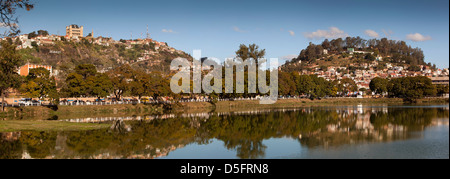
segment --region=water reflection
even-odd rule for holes
[[[379,106],[371,107],[352,106],[348,107],[331,107],[250,111],[223,113],[172,114],[157,116],[138,116],[114,118],[98,118],[70,119],[66,121],[72,122],[111,123],[111,128],[87,131],[45,132],[28,132],[30,131],[1,133],[0,146],[0,158],[156,158],[169,155],[173,151],[191,144],[200,145],[208,145],[213,139],[223,141],[224,148],[236,152],[237,158],[265,158],[266,149],[272,146],[263,143],[264,140],[282,138],[293,138],[303,147],[313,149],[318,147],[326,149],[343,145],[357,145],[367,143],[377,143],[412,139],[421,137],[419,132],[430,126],[437,125],[448,125],[449,112],[448,106],[432,107],[416,107],[412,108]]]

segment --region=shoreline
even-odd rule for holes
[[[61,119],[73,118],[90,117],[94,116],[97,117],[111,116],[132,115],[157,114],[162,114],[167,113],[163,105],[139,104],[117,104],[113,105],[92,105],[70,106],[55,106],[51,108],[42,106],[14,107],[7,107],[5,112],[0,112],[0,119],[22,119],[45,120],[57,116]],[[215,104],[208,102],[197,102],[181,103],[170,105],[170,112],[178,113],[182,112],[186,113],[197,112],[209,112],[211,111],[224,112],[245,109],[258,109],[281,108],[313,107],[320,106],[358,105],[359,104],[372,104],[403,105],[409,103],[404,103],[401,98],[329,98],[318,100],[302,99],[280,99],[274,104],[259,104],[259,100],[225,101],[219,101]],[[414,105],[446,104],[450,103],[448,98],[424,98],[413,104]]]
[[[341,98],[337,99],[324,99],[320,100],[298,99],[284,99],[278,100],[275,104],[265,105],[261,105],[258,100],[247,101],[220,101],[215,104],[203,102],[180,103],[177,105],[172,105],[172,110],[165,113],[162,105],[126,104],[91,106],[57,106],[55,110],[42,106],[38,106],[7,108],[7,112],[0,112],[0,132],[23,131],[21,130],[34,131],[50,131],[73,130],[85,130],[105,128],[109,127],[109,124],[92,123],[86,124],[79,124],[61,121],[65,119],[91,118],[100,117],[114,117],[137,116],[153,115],[173,113],[181,113],[228,112],[236,112],[248,110],[256,110],[290,108],[315,107],[338,106],[365,105],[404,105],[403,100],[398,98],[363,99],[351,98]],[[448,99],[436,98],[429,98],[427,99],[421,99],[419,104],[413,105],[423,105],[444,104],[448,105]]]
[[[181,106],[175,109],[177,111],[188,111],[195,110],[193,111],[212,109],[217,111],[230,110],[240,109],[245,108],[259,109],[276,108],[287,108],[308,107],[331,106],[347,105],[370,104],[379,104],[396,105],[400,105],[409,104],[403,102],[403,99],[399,98],[377,98],[379,99],[371,98],[364,99],[358,98],[330,98],[326,99],[317,100],[303,99],[282,99],[278,100],[275,104],[270,104],[266,105],[262,104],[259,104],[259,100],[245,101],[220,101],[214,104],[207,102],[181,103]],[[428,98],[424,99],[419,99],[415,105],[445,104],[448,104],[448,98]]]

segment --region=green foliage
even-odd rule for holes
[[[376,60],[376,56],[380,55],[387,58],[384,60],[390,60],[386,57],[391,55],[392,59],[390,62],[403,64],[404,63],[412,65],[425,65],[423,51],[419,48],[412,48],[403,41],[389,40],[387,38],[366,40],[359,37],[348,37],[344,39],[340,38],[331,40],[326,39],[319,45],[317,45],[310,43],[307,48],[301,51],[298,57],[294,59],[290,62],[283,66],[285,71],[293,71],[291,66],[296,66],[298,61],[310,63],[314,63],[316,59],[319,59],[323,57],[323,49],[327,50],[329,55],[338,55],[344,59],[350,56],[344,49],[353,48],[360,51],[373,52],[374,54],[369,53],[365,55],[356,53],[352,54],[355,60],[364,59],[368,61],[372,61]],[[326,58],[325,61],[329,61],[333,58]]]
[[[449,85],[436,85],[436,88],[437,94],[443,95],[441,94],[448,94],[449,92]]]
[[[34,38],[38,36],[35,31],[32,32],[28,34],[28,39],[30,39]]]
[[[133,72],[134,70],[128,65],[124,65],[112,70],[107,73],[112,82],[113,92],[116,97],[116,99],[120,99],[123,94],[131,88],[130,83],[134,74]]]
[[[283,72],[279,72],[279,95],[306,95],[313,99],[317,99],[322,98],[326,96],[332,96],[336,94],[334,85],[323,78],[318,77],[315,75],[300,75],[294,72],[290,73]]]
[[[259,60],[257,59],[262,58],[265,56],[265,49],[259,50],[259,46],[255,44],[251,44],[247,46],[243,44],[241,44],[239,48],[240,49],[235,52],[237,56],[238,58],[239,56],[242,60],[246,60],[250,58],[251,58],[255,60]]]
[[[356,92],[358,89],[356,83],[350,78],[345,78],[341,80],[338,80],[334,81],[335,86],[337,87],[337,91],[343,96],[347,94],[352,92]]]
[[[293,60],[296,61],[300,60],[305,61],[313,61],[322,57],[323,53],[323,49],[325,49],[320,45],[316,45],[310,42],[308,47],[304,50],[302,50],[300,54],[297,59],[298,60]]]
[[[1,41],[0,56],[0,96],[3,96],[7,89],[12,88],[17,88],[19,87],[21,83],[20,76],[17,74],[17,70],[21,62],[21,58],[20,54],[16,51],[16,46],[7,42],[8,41]]]
[[[371,91],[376,93],[377,94],[382,94],[388,92],[388,86],[389,80],[383,78],[377,77],[373,79],[372,79],[369,85]]]
[[[412,71],[418,72],[416,71],[421,71],[421,68],[418,66],[416,65],[412,65],[408,67],[407,70]]]
[[[295,73],[279,72],[279,83],[279,95],[294,95],[298,94],[298,92],[296,84],[294,79],[299,75]]]
[[[437,92],[436,88],[432,83],[431,79],[427,77],[420,76],[418,77],[407,77],[391,79],[389,82],[388,87],[389,95],[393,97],[400,97],[406,100],[407,101],[414,102],[418,99],[422,98],[426,96],[435,96]]]
[[[44,30],[39,30],[37,35],[48,36],[49,35],[48,31]]]
[[[74,158],[113,157],[131,158],[142,156],[155,156],[175,146],[185,146],[189,144],[207,144],[213,139],[223,142],[224,146],[231,151],[235,151],[238,158],[264,158],[267,147],[264,142],[268,139],[281,138],[294,138],[306,147],[313,148],[320,146],[338,147],[344,145],[359,143],[392,141],[405,139],[408,135],[398,135],[407,132],[421,131],[432,124],[433,120],[439,118],[449,118],[448,110],[437,108],[391,108],[386,112],[376,108],[365,110],[363,114],[370,116],[370,123],[372,127],[373,135],[367,135],[367,130],[361,130],[355,123],[361,116],[357,114],[348,113],[347,109],[336,108],[323,110],[312,109],[311,110],[279,111],[253,115],[212,115],[206,120],[198,120],[198,117],[186,118],[182,117],[144,121],[128,121],[124,123],[132,128],[132,132],[118,132],[107,129],[56,132],[42,131],[34,131],[20,132],[16,140],[10,140],[0,139],[0,159],[7,159],[21,158],[25,150],[32,158],[45,158],[51,156],[57,158]],[[408,131],[392,131],[392,126],[402,127]],[[347,131],[330,130],[330,126],[336,126]],[[158,153],[155,151],[158,147],[162,152]],[[64,145],[60,151],[57,146]],[[108,152],[109,155],[100,155]]]
[[[375,61],[376,60],[376,56],[373,55],[369,53],[370,54],[366,54],[364,58],[369,61],[372,62],[370,61]]]
[[[21,85],[21,87],[20,91],[26,96],[32,98],[37,98],[41,99],[46,98],[51,98],[51,101],[57,101],[58,97],[56,89],[56,85],[55,78],[51,76],[50,77],[50,73],[47,69],[40,67],[42,68],[36,68],[29,70],[29,74],[26,78],[26,82]]]
[[[90,64],[83,64],[77,66],[74,71],[67,76],[66,81],[66,86],[62,90],[65,95],[71,97],[90,96],[101,97],[105,97],[109,95],[113,87],[113,83],[107,74],[98,73],[94,65]]]

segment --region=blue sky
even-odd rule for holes
[[[310,42],[321,43],[326,36],[330,39],[343,36],[359,36],[366,39],[387,37],[396,40],[403,40],[413,47],[420,47],[424,52],[426,62],[434,63],[440,68],[449,68],[449,0],[429,0],[389,1],[385,0],[371,1],[367,0],[319,1],[298,1],[282,0],[276,1],[238,0],[184,0],[156,1],[148,0],[144,1],[84,0],[73,1],[63,0],[46,0],[38,1],[34,0],[36,8],[28,12],[18,10],[19,24],[23,33],[27,33],[41,29],[47,30],[52,34],[65,35],[65,26],[72,24],[84,25],[85,35],[94,30],[94,36],[110,36],[117,40],[122,39],[130,39],[132,32],[134,38],[145,37],[147,23],[149,27],[149,33],[154,40],[166,42],[175,48],[192,54],[194,49],[202,49],[202,56],[215,57],[222,59],[233,56],[240,44],[248,44],[255,43],[266,50],[266,58],[291,58],[298,55]]]

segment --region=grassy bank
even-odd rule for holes
[[[58,106],[58,109],[51,114],[57,115],[59,119],[81,118],[92,117],[114,117],[128,115],[128,116],[132,115],[155,114],[164,112],[162,106],[158,106],[139,104],[135,105],[129,104],[117,104],[117,105],[83,106]]]
[[[46,120],[51,118],[54,119],[56,115],[58,119],[83,118],[90,117],[113,117],[134,115],[149,114],[162,113],[163,111],[162,106],[157,106],[140,104],[136,105],[128,104],[117,104],[119,105],[79,106],[62,106],[46,107],[40,106],[18,107],[8,107],[5,112],[0,112],[0,119],[17,120]]]
[[[19,120],[6,120],[4,121],[0,121],[0,132],[4,132],[25,131],[70,131],[91,130],[105,128],[111,127],[111,124],[102,124],[80,123],[74,123],[59,121],[53,121]]]
[[[54,108],[49,108],[40,106],[34,107],[6,108],[6,112],[0,112],[0,132],[25,131],[29,130],[36,131],[56,131],[79,130],[90,130],[110,127],[110,124],[97,124],[75,123],[64,122],[57,120],[66,119],[96,117],[119,117],[137,115],[159,114],[163,113],[163,106],[157,106],[140,104],[136,105],[126,104],[120,105],[88,106],[58,106]],[[314,107],[327,106],[360,105],[358,104],[373,105],[400,105],[404,104],[403,99],[394,99],[388,98],[372,99],[340,98],[338,99],[324,99],[320,100],[298,99],[292,99],[278,100],[275,104],[265,105],[261,105],[258,100],[250,101],[220,101],[215,104],[204,102],[182,103],[173,106],[173,112],[186,113],[209,112],[213,111],[218,112],[230,112],[259,109],[282,108]],[[448,99],[432,98],[422,99],[418,101],[419,105],[448,104]]]
[[[113,117],[137,115],[158,114],[162,114],[164,110],[162,106],[147,105],[141,104],[136,105],[128,104],[121,104],[119,105],[87,106],[58,106],[52,109],[45,107],[32,107],[6,108],[8,111],[0,113],[0,118],[9,119],[20,119],[24,120],[28,119],[39,120],[46,120],[50,118],[65,119],[95,117]],[[331,99],[314,100],[306,99],[286,99],[278,100],[275,104],[265,105],[261,105],[258,100],[248,101],[220,101],[215,104],[207,102],[203,102],[181,103],[177,105],[173,105],[173,110],[176,112],[187,112],[191,113],[196,112],[207,112],[211,111],[222,112],[239,110],[244,109],[257,109],[280,108],[292,108],[301,107],[324,106],[350,105],[367,104],[374,105],[378,104],[399,105],[404,104],[403,100],[399,98],[362,99],[352,98],[335,98]],[[417,103],[426,105],[433,104],[443,104],[448,103],[448,99],[436,98],[419,99]]]
[[[372,105],[382,104],[395,105],[400,105],[405,104],[403,100],[399,98],[381,98],[377,99],[373,98],[368,99],[346,98],[335,98],[331,99],[314,100],[306,99],[286,99],[278,100],[275,104],[265,105],[261,105],[258,100],[248,101],[220,101],[214,104],[207,102],[183,103],[174,110],[180,112],[202,112],[209,111],[213,110],[217,112],[224,112],[245,110],[252,109],[286,108],[310,107],[321,106],[330,106],[353,105],[357,105],[361,104]],[[418,100],[418,105],[443,104],[448,103],[448,99],[436,98],[431,98],[425,99]]]
[[[51,117],[53,112],[53,110],[49,108],[41,106],[31,106],[29,107],[7,107],[4,112],[0,112],[0,119],[19,120],[25,120],[29,119],[40,120],[45,120]]]

